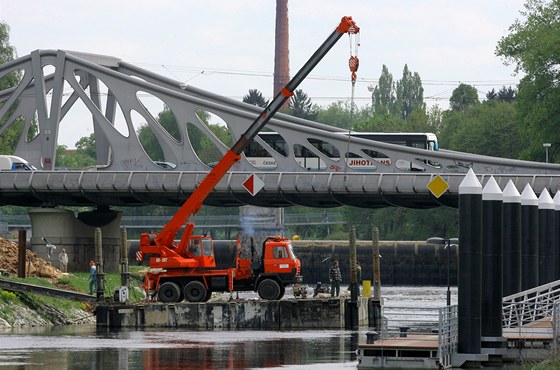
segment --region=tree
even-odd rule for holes
[[[90,157],[96,160],[95,134],[91,133],[89,136],[80,138],[75,144],[76,148],[76,151],[82,154]]]
[[[486,95],[486,97],[487,101],[491,101],[497,99],[498,95],[496,93],[494,87],[493,89],[489,91]]]
[[[394,112],[394,106],[396,99],[394,92],[393,77],[389,71],[386,65],[382,65],[382,72],[377,85],[374,89],[373,94],[374,105],[373,109],[376,114],[382,115],[386,115],[390,114]]]
[[[507,87],[503,86],[502,87],[497,94],[497,99],[501,101],[511,103],[515,101],[516,97],[516,90],[511,87],[512,86],[505,88]]]
[[[0,136],[0,153],[6,154],[10,154],[14,152],[17,143],[23,131],[24,121],[22,118],[17,118]],[[2,64],[13,60],[16,54],[15,49],[9,42],[9,27],[6,23],[0,22],[0,64]],[[17,85],[21,79],[21,74],[18,70],[17,72],[12,72],[0,78],[0,90],[8,89]],[[10,108],[5,116],[0,119],[0,126],[6,124],[13,114],[19,102],[15,102],[13,106]],[[32,126],[30,132],[26,133],[27,138],[30,139],[34,137],[36,133],[36,125]]]
[[[255,89],[251,89],[247,92],[249,93],[243,97],[242,101],[246,103],[254,105],[259,107],[264,108],[268,105],[268,101],[265,100],[262,94],[259,90]]]
[[[89,155],[84,151],[77,150],[75,151],[68,151],[68,148],[64,145],[58,145],[57,148],[56,163],[56,167],[60,168],[77,169],[82,169],[96,165],[96,158]],[[94,156],[95,154],[95,147],[94,149]]]
[[[479,103],[478,94],[476,88],[472,86],[467,84],[461,83],[457,88],[453,90],[452,95],[450,99],[450,106],[451,110],[464,112],[469,107],[475,105]]]
[[[403,119],[407,119],[412,112],[419,110],[425,110],[425,104],[423,100],[423,88],[421,78],[417,72],[412,73],[409,69],[406,63],[403,70],[403,75],[401,80],[397,81],[396,86],[396,108],[399,114]]]
[[[560,43],[560,2],[556,0],[551,1],[537,0],[527,0],[524,6],[525,10],[519,13],[524,17],[515,21],[509,28],[509,34],[503,37],[498,43],[495,54],[502,57],[506,65],[515,64],[515,71],[525,73],[518,87],[518,92],[516,100],[517,108],[521,122],[529,133],[532,146],[525,155],[529,159],[542,159],[542,142],[553,142],[551,150],[553,154],[559,147],[554,143],[560,143],[560,133],[556,126],[560,115],[560,67],[560,51],[558,47]]]
[[[522,129],[517,123],[515,106],[510,103],[494,100],[486,104],[479,104],[468,109],[464,112],[458,111],[447,111],[444,115],[444,128],[439,136],[441,146],[447,149],[470,153],[517,159],[527,145]]]
[[[308,95],[300,89],[297,89],[294,94],[291,98],[289,102],[289,107],[290,111],[293,116],[310,120],[315,120],[318,114],[317,109],[312,102]]]

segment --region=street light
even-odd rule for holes
[[[372,84],[368,85],[368,90],[371,94],[372,102],[372,112],[375,112],[375,106],[374,108],[375,102],[375,98],[374,93],[376,85],[375,84]]]
[[[551,143],[543,143],[543,147],[545,148],[545,158],[546,158],[545,162],[548,163],[549,161],[549,148],[551,147]]]
[[[426,242],[430,244],[445,245],[444,249],[447,249],[447,306],[451,306],[450,278],[450,248],[452,244],[457,246],[459,242],[458,238],[445,239],[440,237],[430,237]]]

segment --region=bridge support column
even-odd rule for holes
[[[58,255],[63,247],[66,251],[69,259],[68,266],[68,271],[89,271],[89,261],[95,259],[95,249],[94,240],[95,226],[89,226],[76,217],[73,211],[56,208],[30,208],[28,212],[31,222],[32,235],[30,239],[30,247],[39,257],[51,262],[55,267],[59,268]],[[121,212],[115,212],[115,216],[108,223],[101,227],[103,238],[103,245],[104,267],[106,272],[113,272],[118,271],[119,262],[120,234],[120,224]],[[56,250],[49,256],[43,237],[56,246]],[[89,221],[96,217],[89,217]],[[94,215],[95,211],[89,214]],[[99,221],[103,222],[100,216]]]

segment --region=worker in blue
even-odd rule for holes
[[[89,294],[92,296],[97,287],[97,269],[95,263],[96,262],[92,260],[91,262],[90,260],[90,265],[89,284]]]

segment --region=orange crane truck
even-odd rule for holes
[[[241,248],[238,241],[233,267],[217,269],[214,255],[213,240],[208,236],[193,235],[194,226],[193,219],[208,195],[234,164],[240,159],[240,155],[258,133],[294,92],[297,87],[340,38],[344,34],[355,35],[360,31],[351,17],[343,17],[339,25],[285,87],[281,90],[232,147],[226,153],[197,187],[160,233],[143,233],[140,237],[140,261],[149,256],[150,269],[145,278],[144,288],[149,298],[167,303],[178,302],[186,299],[191,302],[206,302],[213,292],[256,291],[262,299],[275,300],[282,298],[286,286],[302,281],[300,260],[294,254],[290,240],[279,236],[269,237],[263,243],[262,250],[249,258],[241,258]],[[185,227],[179,243],[175,242],[175,237],[184,224]],[[358,58],[353,56],[350,63],[352,71],[352,61]]]

